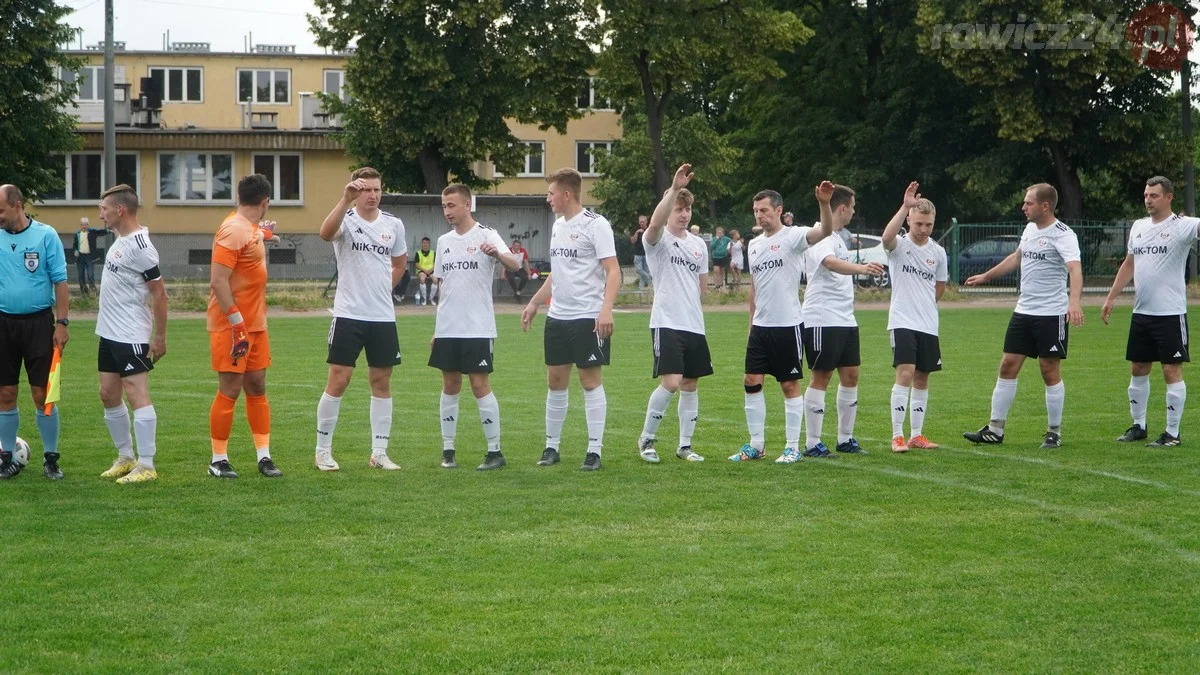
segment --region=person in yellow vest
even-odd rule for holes
[[[416,262],[418,285],[415,301],[417,305],[436,304],[436,296],[433,292],[433,286],[435,275],[435,262],[436,252],[430,248],[431,240],[425,236],[421,241],[421,247],[416,256]],[[421,291],[422,285],[425,290],[423,296]]]

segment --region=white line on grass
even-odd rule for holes
[[[1051,503],[999,489],[976,485],[903,470],[875,467],[855,462],[841,461],[843,462],[818,462],[828,465],[920,481],[994,497],[1034,507],[1046,511],[1111,528],[1139,539],[1173,554],[1186,562],[1200,565],[1200,553],[1180,547],[1173,542],[1153,533],[1093,514],[1084,510]]]

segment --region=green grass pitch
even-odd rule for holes
[[[483,474],[470,469],[483,454],[483,440],[468,387],[461,406],[458,471],[440,470],[439,374],[425,365],[433,314],[398,319],[405,362],[395,373],[392,455],[405,469],[392,475],[368,469],[368,388],[361,376],[345,396],[334,448],[342,472],[322,475],[312,465],[316,403],[324,383],[327,317],[271,319],[273,454],[286,476],[273,482],[258,476],[241,403],[229,451],[240,480],[208,478],[207,412],[215,389],[202,320],[171,321],[167,356],[150,378],[159,420],[157,484],[121,487],[98,477],[114,457],[97,397],[92,322],[75,322],[63,369],[62,483],[47,482],[36,466],[0,487],[3,514],[0,671],[234,671],[350,669],[376,671],[1194,671],[1200,668],[1200,459],[1194,403],[1184,420],[1183,447],[1163,450],[1121,446],[1111,440],[1127,427],[1126,307],[1105,327],[1091,308],[1084,328],[1071,330],[1063,449],[1038,450],[1045,423],[1043,388],[1034,363],[1024,370],[1003,447],[974,448],[959,436],[985,422],[1008,310],[953,308],[941,313],[945,371],[933,377],[926,434],[945,448],[896,456],[888,451],[891,372],[884,311],[860,311],[864,350],[857,435],[870,454],[782,466],[726,462],[745,439],[741,378],[747,318],[744,313],[710,313],[707,323],[717,375],[702,381],[695,447],[709,461],[691,466],[665,453],[661,466],[643,464],[634,450],[652,380],[647,313],[618,313],[613,365],[604,372],[609,405],[603,472],[578,472],[586,439],[580,390],[574,382],[560,466],[534,467],[542,448],[545,389],[540,316],[533,332],[521,334],[516,315],[501,316],[493,384],[501,406],[506,470]],[[783,444],[782,396],[768,379],[768,454],[774,459]],[[1164,386],[1154,371],[1150,434],[1162,430]],[[41,457],[32,410],[23,387],[21,434]],[[674,402],[658,435],[669,450],[677,431]],[[831,390],[825,440],[836,431]]]

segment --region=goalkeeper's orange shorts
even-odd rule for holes
[[[270,349],[267,331],[253,332],[248,333],[249,349],[246,355],[235,360],[231,355],[232,344],[232,329],[227,329],[220,331],[210,332],[210,347],[212,370],[218,372],[244,373],[250,371],[262,370],[271,365]]]

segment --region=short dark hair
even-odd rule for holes
[[[125,208],[125,210],[132,214],[136,214],[138,210],[138,197],[134,189],[130,186],[126,184],[119,184],[104,191],[101,195],[101,200],[111,198],[113,202]]]
[[[1160,175],[1149,178],[1146,182],[1146,187],[1158,186],[1162,186],[1164,194],[1173,194],[1173,186],[1170,180],[1163,176]]]
[[[856,193],[853,189],[847,186],[839,185],[835,185],[830,202],[831,209],[835,210],[845,205],[849,205]]]
[[[428,237],[424,237],[420,240],[423,242],[428,242],[432,240]]]
[[[273,193],[273,188],[267,177],[261,174],[255,173],[246,176],[239,181],[237,191],[239,205],[252,206],[259,205],[262,201],[271,197]]]
[[[770,206],[777,208],[782,207],[782,197],[777,191],[767,189],[761,191],[754,195],[752,202],[756,202],[765,199],[770,200]]]
[[[11,206],[23,205],[25,201],[23,193],[17,186],[10,184],[6,184],[0,187],[0,193],[4,198],[7,204]]]

